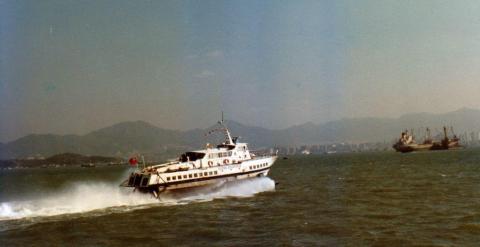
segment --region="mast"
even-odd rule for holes
[[[219,123],[223,128],[223,129],[225,136],[225,144],[228,145],[233,145],[234,143],[232,139],[231,135],[228,129],[224,123],[224,114],[222,110],[221,117],[221,121],[219,121]]]

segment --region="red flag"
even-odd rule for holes
[[[135,166],[136,166],[138,162],[136,157],[133,157],[129,159],[129,161],[130,165]]]

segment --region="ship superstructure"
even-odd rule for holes
[[[238,137],[232,137],[229,130],[222,121],[219,122],[220,128],[210,131],[211,132],[223,132],[226,140],[215,147],[207,143],[206,148],[201,150],[192,151],[181,154],[177,160],[170,162],[146,167],[137,171],[132,173],[129,178],[122,183],[121,186],[129,187],[133,187],[137,190],[143,192],[152,193],[156,198],[162,192],[168,190],[184,189],[194,187],[202,186],[222,181],[228,181],[268,175],[269,170],[277,158],[277,154],[261,155],[256,155],[250,152],[246,143],[242,143],[238,142]]]

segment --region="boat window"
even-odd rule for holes
[[[183,177],[180,175],[178,175],[177,178],[180,179]]]
[[[196,172],[194,175],[195,178],[199,176],[198,175]]]
[[[187,177],[187,175],[183,175],[183,178],[186,179]]]
[[[214,174],[217,175],[217,171],[214,171]]]
[[[206,172],[204,172],[204,176],[208,176],[208,173]]]
[[[191,161],[195,161],[199,159],[202,159],[205,155],[205,153],[193,152],[186,152],[180,156],[180,161],[183,162]]]
[[[192,178],[192,174],[187,175],[190,177],[188,178]]]
[[[170,177],[167,177],[167,181],[170,181]]]
[[[202,173],[199,173],[199,177],[202,177]]]
[[[214,174],[210,171],[209,174],[210,176]]]

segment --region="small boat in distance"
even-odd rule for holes
[[[169,190],[187,189],[194,187],[203,186],[222,181],[229,181],[254,177],[267,176],[270,169],[277,158],[277,154],[261,155],[256,155],[250,152],[246,143],[237,142],[239,137],[232,137],[228,128],[224,125],[222,116],[222,121],[219,121],[220,128],[210,131],[209,134],[217,131],[222,132],[225,136],[225,141],[215,147],[207,143],[206,149],[188,152],[181,155],[177,160],[162,164],[149,166],[132,173],[121,185],[125,187],[133,187],[138,192],[152,193],[157,199],[160,193]]]
[[[425,139],[423,143],[416,143],[413,133],[413,129],[409,135],[408,129],[401,133],[401,138],[392,146],[397,152],[408,153],[406,152],[421,151],[443,150],[461,148],[460,139],[455,135],[453,131],[453,127],[450,129],[453,134],[453,138],[449,139],[447,133],[447,128],[443,126],[444,133],[444,137],[439,141],[433,141],[431,137],[429,128],[426,129],[426,134]]]
[[[80,167],[87,168],[93,168],[97,166],[93,163],[87,163],[89,164],[85,163],[80,165],[82,166]]]

